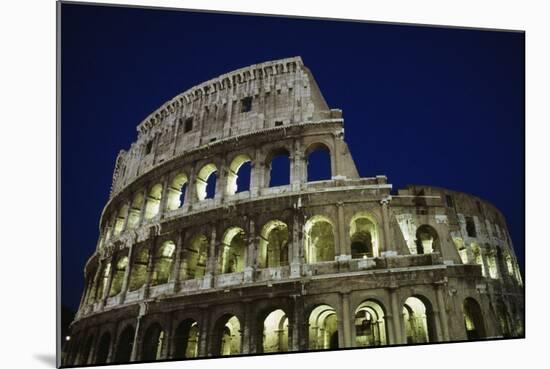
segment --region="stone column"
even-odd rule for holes
[[[390,287],[389,292],[391,304],[391,312],[392,320],[394,331],[395,344],[405,344],[406,342],[405,336],[402,325],[402,315],[398,300],[397,291],[397,287]]]
[[[174,256],[174,259],[169,278],[169,282],[173,287],[174,292],[177,292],[179,288],[178,284],[179,284],[180,267],[183,251],[183,242],[185,234],[184,231],[178,232],[178,234]]]
[[[187,190],[185,195],[184,200],[183,206],[185,207],[186,206],[191,210],[193,204],[197,201],[196,184],[197,176],[196,172],[196,168],[192,168],[192,169],[189,175],[188,182]]]
[[[291,233],[292,241],[289,249],[290,255],[289,259],[290,263],[290,268],[291,278],[299,278],[301,275],[301,266],[303,251],[303,236],[302,223],[300,220],[301,212],[297,210],[294,210],[293,214],[292,235]]]
[[[448,317],[445,304],[444,297],[444,292],[445,286],[442,282],[434,286],[436,294],[439,313],[440,323],[442,333],[442,337],[443,341],[450,341],[448,322]]]
[[[253,311],[253,307],[250,301],[243,301],[243,309],[244,313],[243,320],[243,324],[241,328],[241,352],[244,354],[252,353],[256,353],[256,337],[253,337],[253,332],[255,332],[255,325],[253,320],[254,316]]]
[[[299,152],[298,149],[290,156],[290,183],[292,191],[299,191],[301,187],[302,182],[307,181],[307,177],[304,181],[304,175],[306,166],[306,162],[303,153]]]
[[[302,351],[307,349],[307,340],[308,336],[307,332],[308,326],[307,317],[305,317],[304,312],[303,300],[302,296],[298,294],[295,294],[290,296],[292,297],[293,315],[292,319],[293,320],[289,319],[289,351]]]
[[[129,284],[129,281],[131,277],[131,270],[133,261],[133,257],[134,243],[132,243],[129,248],[128,255],[128,263],[125,272],[123,283],[121,289],[119,301],[120,304],[124,303]]]
[[[265,165],[261,158],[261,150],[256,148],[254,159],[252,160],[251,167],[250,190],[251,196],[254,197],[258,196],[262,187],[264,187],[263,178],[264,180],[264,171]]]
[[[139,360],[140,351],[138,347],[140,343],[142,331],[141,322],[147,310],[147,303],[140,303],[140,310],[136,320],[136,327],[132,346],[132,350],[130,360],[131,362]]]
[[[126,212],[124,221],[121,233],[127,230],[127,227],[131,209],[132,205],[132,201],[131,199],[126,202],[127,206],[127,210]]]
[[[226,165],[226,160],[224,158],[220,160],[219,167],[217,171],[216,185],[214,197],[216,203],[220,203],[224,201],[226,190],[227,185],[228,169]]]
[[[350,311],[349,292],[340,293],[342,312],[342,319],[343,325],[342,323],[343,331],[344,345],[339,347],[352,347],[354,346],[352,342],[351,335],[352,337],[351,330],[352,330],[351,323]]]
[[[110,265],[110,270],[107,283],[106,286],[103,291],[102,302],[102,306],[105,306],[109,295],[113,278],[114,270],[116,267],[116,262],[115,255],[113,255],[112,257],[111,255],[111,260],[109,261]]]
[[[339,139],[337,136],[337,134],[333,133],[333,150],[330,151],[331,161],[331,174],[332,178],[340,176],[340,158],[339,151],[340,153],[339,147],[340,149]]]
[[[390,240],[390,230],[389,223],[390,221],[388,207],[389,203],[391,200],[391,196],[387,196],[389,197],[384,198],[380,201],[381,207],[382,219],[382,223],[383,223],[381,228],[382,232],[382,245],[379,245],[379,251],[381,256],[388,251],[391,251],[397,254],[397,251],[395,245],[391,245]]]
[[[211,233],[207,264],[203,281],[203,285],[202,288],[205,289],[212,288],[214,285],[214,279],[216,274],[217,256],[216,248],[217,242],[216,227],[213,223]]]
[[[140,211],[139,220],[137,225],[138,227],[143,223],[145,212],[146,207],[148,198],[148,191],[147,187],[146,187],[143,192],[143,199]]]
[[[146,279],[143,288],[143,299],[147,299],[149,296],[150,284],[152,277],[154,266],[154,262],[157,240],[156,242],[157,237],[155,236],[154,236],[151,241],[150,251],[149,253]]]
[[[160,202],[159,206],[159,210],[158,215],[161,220],[164,216],[166,209],[168,194],[168,188],[169,182],[167,177],[164,177],[162,181],[162,190]]]
[[[248,245],[247,249],[247,253],[246,264],[244,270],[244,282],[254,282],[254,273],[257,267],[257,258],[258,238],[256,235],[256,227],[254,219],[249,219],[249,225],[247,234]]]
[[[203,357],[212,356],[212,353],[209,352],[208,345],[208,341],[206,341],[210,339],[210,315],[209,311],[206,307],[201,309],[202,313],[201,320],[199,328],[200,332],[199,334],[198,351],[198,356]]]
[[[351,260],[351,246],[348,239],[345,229],[344,204],[341,202],[336,203],[337,213],[337,246],[335,252],[337,260],[342,261],[347,260]]]

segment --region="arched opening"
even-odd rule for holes
[[[221,317],[217,322],[214,328],[212,343],[213,344],[213,348],[212,352],[217,355],[222,356],[233,355],[241,353],[241,328],[239,320],[236,316],[227,314]]]
[[[174,341],[174,358],[177,359],[189,358],[193,358],[198,356],[198,339],[199,331],[197,322],[191,319],[187,319],[179,324],[175,332]]]
[[[145,211],[144,215],[145,219],[150,219],[156,216],[159,212],[162,195],[162,184],[155,184],[150,190],[147,198]]]
[[[378,232],[376,224],[371,216],[365,213],[358,213],[351,219],[350,226],[350,235],[352,258],[356,259],[359,258],[365,258],[378,256],[379,245]]]
[[[98,301],[102,299],[106,289],[108,288],[109,278],[111,271],[111,263],[109,262],[102,266],[101,278],[98,282],[98,287],[96,293],[96,301]]]
[[[463,308],[465,327],[467,335],[467,340],[474,340],[484,338],[486,337],[484,322],[483,317],[480,306],[477,301],[472,298],[466,298],[463,304]]]
[[[440,252],[440,243],[438,235],[435,229],[428,225],[421,225],[416,232],[416,237],[415,241],[417,254],[429,254],[435,252]]]
[[[205,273],[208,254],[208,239],[203,235],[196,235],[191,241],[185,251],[185,255],[180,267],[180,280],[203,278]]]
[[[150,326],[149,326],[145,333],[143,341],[142,360],[147,361],[152,361],[161,359],[164,340],[164,332],[161,326],[157,323],[154,323]]]
[[[131,269],[129,285],[129,291],[134,291],[142,287],[146,281],[148,260],[149,258],[149,249],[144,245],[137,248],[132,264]]]
[[[387,331],[384,310],[380,304],[372,300],[368,300],[361,303],[357,308],[355,312],[355,321],[356,343],[356,347],[365,347],[387,345]]]
[[[173,260],[174,259],[175,243],[172,241],[165,241],[156,251],[153,263],[153,271],[151,279],[151,285],[153,286],[163,284],[168,282],[171,271]]]
[[[281,148],[273,151],[266,162],[266,182],[270,187],[274,187],[286,185],[290,184],[290,154],[285,148]]]
[[[84,346],[82,350],[77,357],[75,361],[76,366],[77,365],[84,365],[90,363],[90,355],[92,347],[94,340],[94,336],[90,336],[85,342]]]
[[[320,305],[313,309],[309,316],[309,349],[335,349],[339,347],[337,317],[335,309],[328,305]]]
[[[172,181],[168,189],[167,205],[167,209],[170,211],[175,210],[183,206],[187,188],[188,180],[187,176],[183,173],[179,173]]]
[[[513,324],[509,314],[505,305],[502,299],[498,299],[496,303],[496,307],[497,315],[502,334],[503,337],[512,337],[512,331],[513,333],[512,324]]]
[[[327,218],[321,215],[317,215],[310,218],[305,225],[305,255],[307,263],[314,263],[326,261],[333,261],[335,257],[335,245],[333,227],[332,222]]]
[[[100,340],[96,357],[96,361],[95,362],[96,364],[100,364],[107,363],[107,361],[109,353],[111,341],[111,335],[107,332],[102,335],[102,336]]]
[[[271,312],[265,319],[263,323],[263,341],[262,348],[264,353],[275,352],[283,352],[288,351],[288,318],[282,309],[278,309]]]
[[[113,276],[111,284],[111,288],[109,294],[110,297],[118,295],[121,291],[122,286],[127,266],[128,266],[128,256],[119,256],[115,264],[115,268],[113,271]]]
[[[311,144],[306,151],[307,169],[307,181],[310,182],[312,181],[329,180],[332,178],[331,169],[331,165],[330,150],[325,144],[319,143]]]
[[[202,168],[197,175],[196,182],[196,189],[197,197],[200,201],[211,198],[214,198],[215,194],[215,190],[217,178],[217,167],[212,163],[202,166]]]
[[[411,344],[416,343],[435,342],[436,340],[435,324],[434,317],[431,305],[427,299],[412,296],[406,300],[403,306],[403,317],[407,343]]]
[[[220,273],[230,273],[243,272],[245,264],[246,248],[246,238],[245,233],[240,227],[231,227],[224,234],[222,242],[222,248],[220,252],[219,265]]]
[[[119,363],[126,363],[130,361],[133,346],[134,332],[134,328],[131,326],[127,326],[121,334],[119,338],[116,350],[114,362]]]
[[[129,205],[125,204],[120,207],[120,208],[117,215],[114,228],[114,234],[115,236],[120,234],[123,230],[127,213],[128,211],[128,206]]]
[[[130,206],[128,217],[128,221],[127,225],[128,229],[133,229],[137,227],[139,223],[141,210],[143,205],[144,198],[142,192],[137,192],[132,201],[131,208]]]
[[[227,185],[226,192],[229,196],[239,192],[248,191],[250,187],[251,160],[249,156],[241,154],[241,155],[236,156],[230,164],[227,176]]]
[[[288,228],[286,224],[279,220],[271,220],[263,226],[260,236],[258,259],[258,266],[262,268],[279,267],[288,265],[288,257],[289,247],[288,243],[289,239]]]

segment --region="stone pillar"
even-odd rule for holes
[[[390,287],[389,290],[391,305],[392,324],[394,329],[395,344],[405,344],[406,342],[405,335],[403,330],[404,328],[402,325],[402,315],[398,300],[397,291],[397,287]]]
[[[120,304],[124,303],[129,284],[129,281],[131,277],[131,271],[134,254],[133,256],[134,244],[135,243],[132,243],[129,248],[128,255],[128,263],[125,272],[123,283],[121,289],[119,300]]]
[[[173,286],[174,292],[177,292],[179,288],[178,284],[179,284],[180,267],[183,251],[183,241],[185,236],[184,231],[178,232],[178,234],[174,256],[174,259],[169,278],[168,282]]]
[[[248,234],[247,238],[248,242],[246,264],[244,270],[244,279],[245,283],[254,281],[254,273],[256,269],[257,265],[257,250],[259,241],[256,235],[256,228],[255,221],[252,219],[249,220]]]
[[[308,337],[307,331],[308,329],[308,323],[307,318],[304,313],[303,299],[301,295],[295,294],[291,295],[292,299],[293,315],[292,319],[293,320],[289,319],[289,351],[302,351],[307,349],[308,347],[307,341]]]
[[[191,172],[189,175],[187,190],[185,195],[184,200],[183,206],[185,207],[186,206],[191,210],[193,204],[197,201],[196,182],[197,181],[196,168],[192,168]]]
[[[148,261],[146,279],[143,288],[143,299],[147,299],[149,295],[150,285],[150,284],[152,277],[154,266],[155,253],[156,249],[157,238],[155,235],[152,239],[151,244]]]
[[[203,280],[203,289],[212,288],[214,284],[214,278],[216,274],[217,257],[216,246],[217,242],[216,227],[213,223],[211,233],[207,264],[206,267],[205,274]]]
[[[346,347],[346,348],[354,346],[351,339],[352,335],[352,329],[350,311],[349,292],[340,293],[341,302],[342,320],[343,336],[344,340],[343,345],[339,347]]]
[[[132,350],[130,360],[131,362],[139,360],[140,351],[138,346],[140,346],[142,330],[141,324],[143,317],[146,313],[147,307],[146,303],[140,303],[140,310],[136,320],[136,327],[132,346]]]
[[[253,307],[249,301],[245,301],[243,304],[243,312],[244,310],[243,322],[241,330],[241,352],[244,354],[252,353],[256,353],[256,337],[254,337],[255,327],[254,320]]]
[[[228,170],[225,158],[220,160],[219,167],[217,171],[217,175],[216,182],[214,198],[216,203],[220,203],[224,201],[227,186]]]
[[[212,352],[209,352],[208,345],[208,341],[210,338],[210,314],[208,308],[201,309],[202,313],[201,320],[199,328],[200,332],[199,331],[198,354],[199,357],[203,357],[212,356]]]
[[[97,299],[97,291],[99,279],[102,271],[103,267],[104,260],[99,260],[98,263],[96,272],[93,280],[90,294],[92,298],[92,303],[95,303]]]
[[[298,149],[290,156],[290,183],[292,191],[299,191],[301,187],[302,182],[307,181],[303,173],[306,173],[306,162],[303,153],[299,152]]]
[[[163,218],[166,210],[166,207],[167,203],[169,182],[167,177],[166,177],[162,179],[162,190],[158,214],[161,219]]]
[[[115,255],[113,255],[112,257],[111,255],[110,265],[110,269],[108,279],[106,286],[103,291],[102,302],[102,306],[105,306],[108,298],[109,298],[109,295],[113,278],[114,271],[116,267],[116,262]]]
[[[444,298],[444,293],[445,285],[441,283],[434,286],[436,294],[439,313],[440,323],[442,335],[442,341],[450,341],[448,322],[448,317],[445,303]]]
[[[148,191],[147,186],[144,190],[143,195],[143,199],[141,207],[140,212],[139,220],[137,225],[138,227],[143,223],[145,212],[146,207],[148,198]]]
[[[389,203],[391,200],[391,196],[388,196],[380,201],[381,207],[382,219],[382,223],[383,223],[381,228],[382,232],[382,243],[379,247],[380,256],[387,251],[393,251],[396,255],[397,253],[396,247],[390,243],[390,230],[389,223],[390,221],[388,207]]]
[[[338,140],[337,134],[333,134],[333,150],[330,151],[331,167],[331,174],[332,178],[339,177],[340,175],[340,158],[339,156],[340,150],[339,138]]]
[[[301,275],[301,266],[303,251],[303,237],[302,222],[300,221],[301,215],[300,211],[295,210],[293,214],[292,235],[291,233],[292,241],[289,250],[290,255],[289,259],[290,263],[290,278],[299,278]]]
[[[344,205],[341,201],[336,204],[337,212],[337,246],[335,251],[337,251],[336,255],[336,259],[342,261],[347,260],[351,260],[351,247],[345,230],[346,226],[344,214]]]
[[[121,233],[127,230],[127,227],[130,214],[132,205],[132,200],[128,200],[126,203],[127,205],[127,209]]]
[[[264,187],[263,178],[264,180],[264,175],[265,165],[263,161],[261,161],[261,153],[260,149],[256,149],[254,158],[252,161],[251,165],[250,188],[250,192],[252,197],[258,196],[261,188]]]

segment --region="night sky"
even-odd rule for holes
[[[345,137],[361,176],[387,175],[395,190],[409,184],[435,185],[474,194],[493,203],[505,214],[522,270],[524,261],[524,159],[524,33],[301,19],[62,4],[61,212],[62,272],[62,303],[76,310],[82,293],[84,264],[95,248],[101,211],[108,199],[115,159],[119,150],[128,149],[137,136],[136,127],[146,116],[172,97],[201,82],[241,67],[279,58],[301,56],[314,75],[330,108],[342,108],[345,121]]]

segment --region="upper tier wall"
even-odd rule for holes
[[[331,117],[330,110],[319,89],[311,73],[304,65],[300,57],[294,57],[254,65],[225,74],[194,87],[173,98],[158,109],[137,126],[138,138],[127,151],[121,150],[116,160],[111,193],[115,193],[138,176],[148,171],[156,165],[185,152],[214,141],[281,125],[287,125],[324,119]]]

